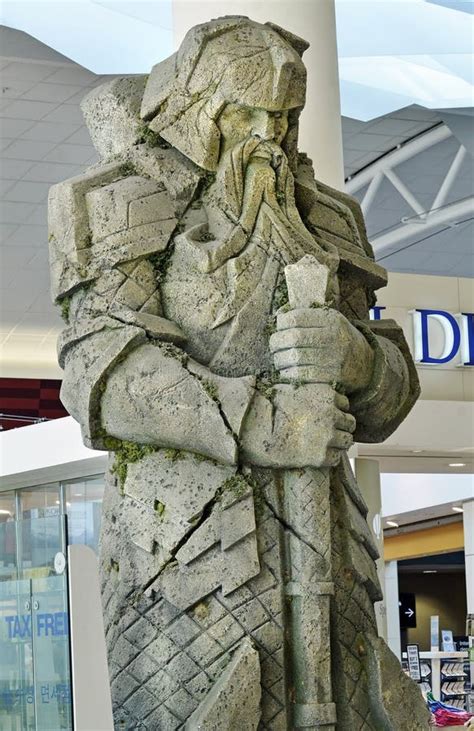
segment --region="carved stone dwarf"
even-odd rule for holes
[[[177,53],[153,68],[149,77],[119,78],[93,91],[82,104],[85,117],[102,161],[80,176],[53,187],[50,198],[50,240],[53,297],[67,315],[69,324],[59,339],[59,360],[64,369],[62,401],[81,425],[86,445],[112,451],[104,504],[100,562],[116,729],[199,729],[229,731],[335,728],[410,731],[428,726],[423,700],[377,633],[372,603],[382,598],[374,562],[378,555],[365,520],[367,510],[345,454],[353,441],[381,441],[397,427],[419,395],[416,374],[402,333],[393,321],[369,322],[368,313],[376,289],[386,284],[386,272],[374,262],[357,202],[315,181],[310,160],[296,150],[298,118],[305,101],[304,41],[271,24],[261,25],[242,17],[225,17],[191,29]]]

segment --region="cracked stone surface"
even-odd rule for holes
[[[228,731],[315,729],[350,731],[416,731],[429,727],[423,699],[377,634],[373,603],[381,598],[375,565],[377,553],[366,522],[367,511],[345,454],[353,441],[381,441],[399,425],[418,397],[416,372],[400,329],[394,321],[368,321],[376,290],[387,283],[385,270],[375,263],[357,201],[316,181],[310,160],[297,150],[298,120],[306,94],[305,41],[271,24],[261,25],[243,17],[225,17],[191,29],[176,54],[154,67],[148,77],[119,78],[93,91],[83,103],[84,114],[102,161],[83,174],[53,187],[50,194],[50,248],[52,295],[67,321],[57,349],[64,372],[62,402],[81,425],[85,444],[110,451],[100,550],[103,607],[116,730],[197,729]],[[409,698],[410,713],[396,704],[399,697]]]

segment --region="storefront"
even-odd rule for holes
[[[14,490],[0,491],[0,580],[25,577],[25,572],[29,572],[33,575],[34,571],[47,565],[48,553],[56,538],[45,533],[38,533],[38,526],[47,524],[38,522],[45,519],[57,520],[67,515],[67,544],[83,544],[97,550],[100,528],[101,511],[104,485],[103,475],[96,475],[75,480],[52,483]]]
[[[99,538],[104,480],[102,474],[8,490],[0,491],[0,657],[0,728],[4,731],[32,731],[36,729],[68,730],[73,728],[71,672],[70,619],[67,558],[68,545],[85,545],[97,551]]]

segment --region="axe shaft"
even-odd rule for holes
[[[287,568],[290,579],[286,585],[291,633],[290,661],[293,684],[290,690],[290,701],[292,709],[292,729],[322,729],[336,731],[336,710],[332,698],[330,635],[330,603],[333,592],[331,555],[330,468],[306,468],[302,470],[286,470],[282,474],[285,518],[292,529],[288,542]],[[290,306],[299,308],[325,303],[330,275],[328,268],[308,256],[296,264],[285,268]]]

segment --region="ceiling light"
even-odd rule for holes
[[[462,467],[466,466],[466,463],[462,463],[458,462],[460,463],[449,463],[449,467]]]
[[[433,574],[437,573],[437,570],[423,570],[423,574]]]
[[[413,448],[412,453],[418,454],[416,453],[420,453],[424,450],[420,449],[414,449]]]
[[[452,506],[452,510],[459,513],[463,513],[464,511],[462,507],[456,506]]]
[[[391,527],[398,528],[399,526],[399,524],[394,521],[388,520],[386,521],[386,525]]]
[[[57,499],[55,502],[56,505],[59,505],[60,503],[59,499],[58,501]]]
[[[4,509],[0,509],[0,515],[7,515],[12,516],[12,513],[8,510]]]

